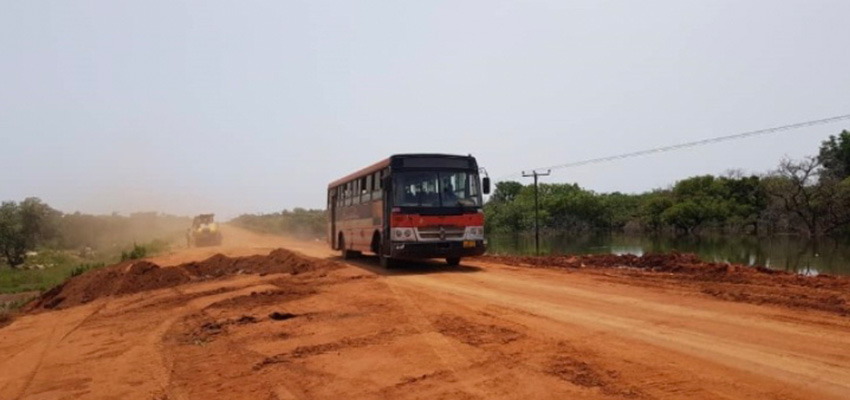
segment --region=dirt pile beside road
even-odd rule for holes
[[[308,259],[284,249],[278,249],[265,256],[229,257],[219,254],[199,262],[191,262],[171,267],[163,267],[145,260],[124,262],[108,267],[91,271],[73,278],[43,294],[26,309],[29,311],[35,311],[67,308],[87,303],[104,296],[115,296],[173,287],[191,282],[241,274],[297,274],[310,271],[339,268],[337,263]]]
[[[669,253],[671,254],[621,255],[542,256],[482,256],[483,261],[526,267],[551,268],[571,270],[599,271],[608,275],[618,276],[640,281],[657,286],[673,281],[680,285],[694,287],[702,293],[725,300],[761,304],[769,304],[795,308],[815,309],[850,317],[850,277],[823,275],[805,276],[789,272],[772,270],[764,267],[752,267],[739,264],[703,262],[696,255],[687,253]]]
[[[588,267],[605,268],[617,268],[628,267],[660,272],[709,273],[724,273],[730,271],[728,264],[707,263],[700,260],[696,255],[688,253],[674,253],[665,254],[648,254],[641,256],[627,254],[623,255],[604,254],[588,255],[534,256],[517,256],[495,255],[482,256],[484,260],[512,265],[523,266],[570,268],[584,268]],[[759,272],[763,272],[760,268]]]
[[[850,279],[841,277],[823,275],[815,276],[805,276],[789,272],[773,270],[759,266],[754,267],[738,264],[706,262],[699,259],[694,253],[674,253],[665,254],[647,254],[642,256],[605,254],[565,256],[512,256],[494,255],[482,256],[481,259],[488,262],[494,262],[517,266],[576,269],[585,268],[628,268],[642,270],[647,272],[670,273],[694,276],[699,279],[710,280],[737,281],[759,279],[764,278],[769,280],[797,282],[802,285],[810,285],[814,287],[821,287],[827,282],[850,290]]]

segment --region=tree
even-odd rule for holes
[[[843,180],[850,177],[850,131],[844,130],[837,136],[831,135],[828,140],[822,142],[817,160],[822,164],[824,174],[834,179]]]
[[[607,211],[601,197],[590,191],[583,189],[576,184],[540,184],[541,196],[541,209],[545,211],[545,217],[541,217],[541,224],[549,228],[577,232],[604,227],[608,223]]]
[[[47,241],[51,240],[58,235],[58,226],[61,213],[55,210],[34,196],[26,199],[19,204],[22,221],[22,232],[26,239],[28,246],[32,248]]]
[[[489,201],[500,203],[509,203],[515,200],[522,190],[524,186],[520,183],[515,181],[502,181],[496,183],[494,192]]]
[[[758,233],[758,225],[760,217],[767,208],[768,204],[768,196],[758,176],[752,176],[746,177],[741,174],[734,177],[726,177],[720,178],[720,182],[725,186],[725,191],[728,195],[727,199],[728,215],[726,221],[727,227],[740,228],[751,226],[754,233]]]
[[[691,200],[676,203],[662,212],[661,217],[664,222],[675,227],[680,230],[690,234],[700,227],[708,218],[704,207]]]
[[[771,174],[773,179],[768,180],[766,189],[770,195],[778,199],[786,212],[796,220],[802,223],[808,235],[818,235],[818,220],[819,214],[817,208],[821,194],[818,190],[813,190],[817,181],[817,171],[821,165],[817,158],[810,157],[800,161],[795,161],[788,159],[781,160],[779,168]]]
[[[850,223],[850,177],[840,181],[830,172],[822,167],[819,157],[810,157],[800,161],[783,160],[778,168],[766,182],[766,191],[779,202],[791,221],[797,221],[792,226],[802,226],[805,233],[811,236],[820,236],[826,234],[831,234],[846,228]]]
[[[747,233],[751,234],[799,232],[811,236],[850,234],[850,131],[846,130],[822,142],[819,156],[798,161],[783,160],[778,169],[767,176],[746,175],[742,170],[728,170],[724,176],[707,175],[691,177],[677,182],[672,188],[639,194],[608,193],[598,194],[574,184],[540,184],[540,225],[550,230],[573,232],[601,229],[631,231],[651,230],[656,232],[675,231],[688,234],[697,234],[703,231]],[[485,209],[488,230],[494,232],[521,232],[533,227],[534,204],[533,187],[514,182],[499,182]]]
[[[319,236],[325,234],[327,227],[327,218],[325,210],[317,210],[300,208],[296,208],[292,210],[283,210],[280,212],[265,214],[243,214],[232,220],[231,223],[245,228],[272,233],[282,233],[311,236]]]
[[[19,207],[15,202],[7,201],[0,204],[0,249],[7,263],[13,267],[23,263],[27,249],[26,242],[22,233],[23,229],[23,224]]]
[[[23,263],[26,257],[26,252],[32,250],[41,243],[52,238],[57,234],[56,221],[60,214],[36,198],[27,198],[19,204],[14,202],[3,202],[0,206],[0,250],[10,266],[14,267]]]
[[[639,210],[641,217],[642,223],[647,227],[654,231],[660,231],[664,223],[662,216],[667,209],[673,206],[673,201],[668,191],[655,191],[644,195]]]
[[[610,229],[624,229],[629,222],[637,219],[639,215],[639,208],[642,203],[644,196],[625,194],[618,192],[600,195],[605,211],[605,216],[607,219],[607,227]]]
[[[533,208],[526,207],[518,202],[504,203],[499,203],[489,202],[485,207],[485,217],[487,222],[485,226],[489,232],[513,233],[522,232],[533,226]]]
[[[662,219],[665,223],[673,226],[682,231],[689,234],[699,229],[703,224],[712,223],[722,227],[730,215],[731,204],[730,191],[726,184],[725,178],[717,178],[711,175],[688,178],[677,182],[672,191],[674,204],[662,213]]]

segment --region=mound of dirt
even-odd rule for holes
[[[589,255],[578,257],[579,266],[604,267],[629,267],[658,272],[681,273],[703,275],[746,275],[750,274],[761,275],[782,275],[803,277],[789,272],[772,270],[761,266],[753,267],[739,264],[704,262],[695,254],[674,252],[669,254],[651,253],[642,256],[628,255]]]
[[[482,260],[516,266],[584,270],[605,270],[606,275],[622,276],[631,280],[638,279],[654,282],[675,282],[679,285],[694,287],[700,292],[723,300],[818,310],[850,317],[850,277],[823,275],[805,276],[789,272],[772,270],[764,267],[752,267],[738,264],[703,262],[695,254],[681,253],[668,254],[622,255],[544,256],[483,256]]]
[[[748,283],[753,280],[768,280],[786,283],[791,282],[802,285],[815,287],[850,288],[850,278],[825,275],[805,276],[789,272],[773,270],[763,267],[752,267],[738,264],[705,262],[700,260],[696,254],[675,252],[666,254],[650,253],[641,256],[604,254],[569,256],[504,256],[492,255],[482,256],[482,260],[517,266],[568,268],[569,269],[594,268],[628,268],[650,272],[671,273],[703,280]]]
[[[26,309],[33,311],[67,308],[90,302],[100,297],[122,295],[173,287],[191,282],[245,273],[252,274],[297,274],[310,271],[337,269],[337,263],[306,258],[284,249],[278,249],[265,256],[229,257],[219,254],[213,256],[204,261],[187,263],[171,267],[162,267],[148,261],[130,261],[91,271],[73,278],[43,294]]]

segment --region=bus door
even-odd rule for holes
[[[393,205],[392,196],[392,183],[388,171],[386,171],[381,173],[381,185],[383,201],[383,214],[381,232],[382,232],[381,245],[382,249],[379,250],[384,254],[390,254],[391,238],[391,231],[390,227],[391,223],[391,217]]]
[[[336,227],[337,215],[337,200],[338,196],[336,187],[334,188],[331,195],[330,202],[330,229],[331,243],[332,249],[337,249],[337,243],[338,237]]]

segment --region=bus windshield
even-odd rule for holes
[[[394,207],[475,207],[481,205],[478,174],[474,172],[460,171],[430,171],[418,172],[401,172],[394,174]]]

